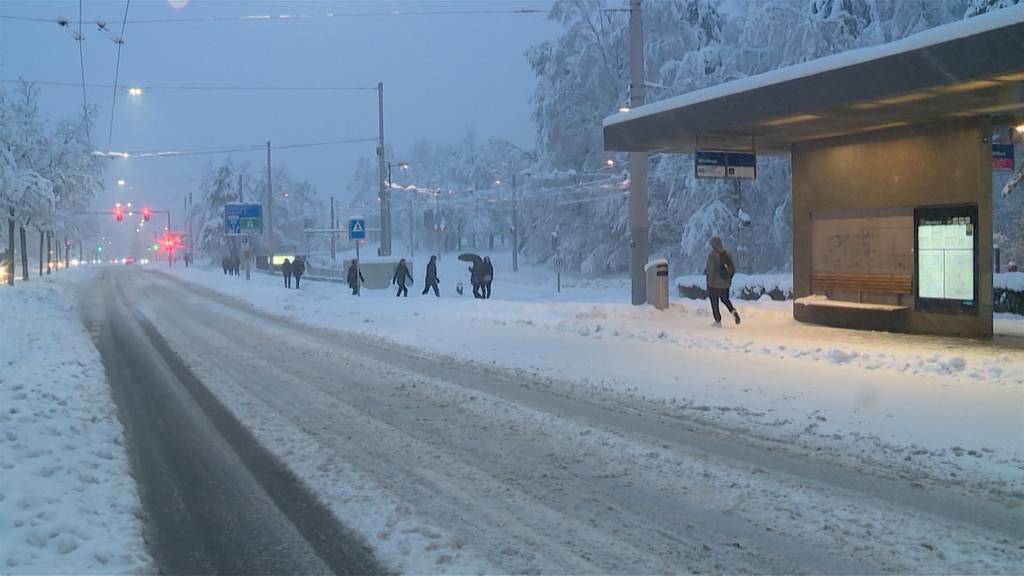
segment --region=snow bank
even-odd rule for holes
[[[0,573],[86,574],[138,573],[151,571],[153,565],[143,541],[139,499],[124,446],[124,434],[111,398],[100,357],[80,321],[74,304],[72,286],[90,273],[85,270],[73,270],[19,284],[14,288],[0,287],[0,343],[0,447]]]

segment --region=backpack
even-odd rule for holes
[[[731,280],[736,273],[736,269],[729,253],[723,250],[720,254],[720,262],[718,268],[718,273],[724,280]]]

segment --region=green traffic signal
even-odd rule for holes
[[[97,245],[97,252],[102,252],[102,245]]]

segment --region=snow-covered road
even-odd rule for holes
[[[363,536],[388,568],[409,572],[456,572],[663,573],[667,572],[1014,573],[1024,564],[1024,514],[1019,496],[971,493],[924,475],[900,478],[865,465],[849,466],[807,450],[691,420],[656,403],[625,402],[593,392],[586,399],[539,379],[460,361],[429,358],[370,336],[322,330],[265,314],[221,295],[153,273],[116,271],[128,302],[139,309],[193,374],[347,525]]]

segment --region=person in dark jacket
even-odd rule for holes
[[[292,273],[295,279],[295,288],[299,290],[301,277],[304,273],[306,268],[304,258],[300,256],[295,256],[292,266]]]
[[[232,258],[232,268],[234,276],[240,276],[240,271],[241,261],[240,259],[236,254]]]
[[[482,286],[483,266],[483,262],[480,261],[469,268],[473,290],[473,294],[474,298],[484,298],[481,292]]]
[[[481,272],[481,279],[482,297],[488,300],[491,296],[491,286],[493,279],[494,272],[493,265],[489,256],[485,256],[482,265],[483,269]]]
[[[405,259],[403,257],[397,266],[391,283],[399,285],[396,297],[402,296],[407,297],[408,295],[408,289],[406,286],[406,279],[409,283],[413,283],[413,278],[409,270]]]
[[[732,278],[737,270],[730,254],[724,247],[719,236],[713,236],[710,240],[711,250],[708,256],[705,271],[709,299],[711,303],[712,311],[715,321],[713,325],[717,327],[721,327],[721,315],[719,307],[719,299],[725,305],[732,315],[736,324],[740,324],[740,316],[732,304],[729,297]]]
[[[284,279],[285,287],[290,289],[291,285],[291,279],[293,270],[292,263],[289,258],[285,258],[282,263],[280,268]]]
[[[352,291],[352,295],[358,295],[359,293],[360,283],[365,283],[365,279],[360,269],[358,260],[353,260],[348,269],[347,276],[347,282]]]
[[[225,255],[222,259],[222,268],[224,275],[228,275],[229,263],[229,258]]]
[[[436,255],[432,255],[426,267],[425,282],[425,286],[422,295],[426,295],[432,287],[436,297],[439,297],[439,281],[437,273]]]

